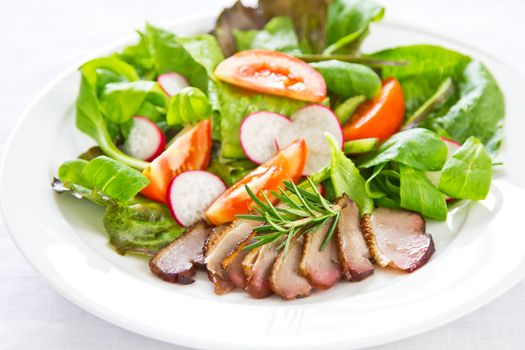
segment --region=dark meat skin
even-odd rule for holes
[[[151,259],[149,265],[152,272],[163,280],[171,283],[190,284],[194,282],[195,268],[202,265],[203,261],[203,252],[204,244],[211,232],[211,228],[206,223],[201,221],[188,228],[181,236],[163,248],[155,255]]]

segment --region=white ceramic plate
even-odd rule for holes
[[[58,196],[51,191],[50,183],[60,163],[76,156],[93,143],[75,129],[73,106],[80,78],[74,69],[68,70],[44,91],[26,112],[11,138],[3,160],[0,197],[3,214],[13,239],[28,261],[63,295],[84,309],[106,320],[141,334],[185,346],[220,349],[347,349],[381,344],[417,334],[451,321],[485,304],[510,288],[525,276],[525,236],[520,219],[523,207],[525,170],[522,161],[525,139],[521,134],[525,127],[525,121],[520,110],[523,78],[515,71],[491,56],[457,43],[416,29],[390,23],[376,25],[364,48],[369,51],[401,44],[426,43],[442,44],[482,59],[494,73],[506,94],[507,104],[506,137],[501,159],[505,165],[497,172],[488,200],[459,208],[446,224],[429,223],[428,230],[435,238],[438,250],[427,265],[413,274],[406,275],[380,270],[361,283],[341,283],[330,290],[294,302],[284,302],[279,299],[253,300],[240,291],[220,297],[213,294],[211,285],[202,274],[193,286],[182,286],[165,283],[150,274],[146,260],[131,256],[119,256],[108,246],[101,221],[102,209],[67,195]],[[174,28],[185,35],[205,31],[213,22],[213,16],[178,23]]]

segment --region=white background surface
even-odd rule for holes
[[[75,0],[26,0],[10,1],[2,0],[0,7],[0,66],[1,70],[0,97],[0,153],[12,127],[24,109],[44,86],[65,68],[77,63],[91,52],[128,34],[148,20],[154,23],[169,23],[178,18],[219,9],[231,0],[151,0],[147,1],[131,0],[122,1],[98,0],[85,1]],[[48,286],[45,281],[32,270],[16,250],[2,224],[0,228],[0,349],[117,349],[182,349],[131,333],[90,315],[63,298]],[[525,73],[525,22],[522,17],[525,12],[525,1],[519,0],[488,1],[484,0],[385,0],[388,18],[423,27],[478,47],[502,58]],[[419,336],[385,346],[380,349],[521,349],[525,348],[525,283],[522,283],[494,302],[472,314],[449,325]],[[34,153],[38,156],[38,144]]]

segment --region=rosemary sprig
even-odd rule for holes
[[[254,243],[247,245],[244,249],[250,250],[267,244],[276,245],[278,250],[284,249],[285,255],[291,242],[297,237],[304,234],[314,234],[325,225],[330,225],[321,245],[320,250],[324,249],[333,235],[336,228],[340,213],[340,208],[326,200],[320,193],[312,180],[308,178],[308,187],[302,186],[297,186],[291,181],[284,181],[284,189],[280,187],[278,192],[272,191],[271,194],[284,205],[275,207],[263,191],[260,198],[247,186],[245,187],[248,194],[255,203],[254,211],[258,214],[248,215],[237,215],[237,218],[262,222],[261,226],[255,228]]]

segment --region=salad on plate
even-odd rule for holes
[[[495,159],[503,139],[504,97],[489,69],[476,59],[443,47],[423,44],[389,48],[373,53],[362,53],[360,45],[384,14],[384,8],[373,0],[260,0],[256,8],[238,2],[221,13],[212,32],[187,37],[147,24],[136,43],[110,55],[91,60],[80,67],[80,88],[76,102],[76,127],[97,144],[75,159],[62,163],[52,184],[56,193],[68,193],[104,207],[103,223],[111,246],[120,254],[149,255],[151,272],[169,283],[191,284],[198,269],[206,271],[217,295],[239,289],[258,299],[275,294],[287,300],[308,296],[316,289],[325,290],[339,283],[356,283],[371,276],[378,267],[410,274],[430,261],[436,247],[425,220],[444,221],[456,202],[483,200],[489,193]]]

